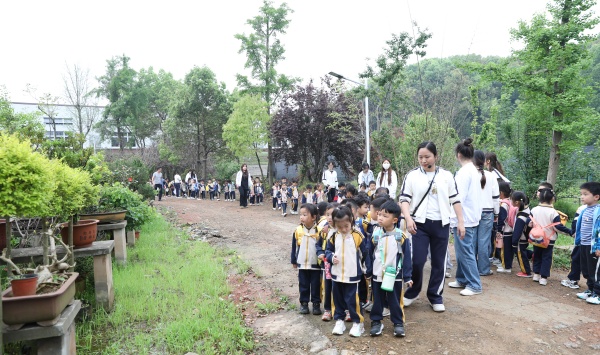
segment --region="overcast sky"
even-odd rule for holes
[[[127,54],[136,70],[151,66],[171,72],[180,80],[192,67],[205,65],[214,71],[219,81],[224,81],[230,91],[236,86],[235,73],[250,74],[244,69],[245,55],[238,53],[240,42],[233,37],[237,33],[249,33],[251,29],[244,22],[257,14],[262,0],[133,1],[115,0],[93,1],[37,0],[33,1],[7,1],[3,3],[0,33],[4,34],[0,59],[0,84],[5,86],[12,101],[32,101],[31,96],[24,91],[27,82],[36,87],[39,94],[48,92],[63,96],[62,76],[65,72],[65,63],[76,63],[90,70],[92,80],[104,73],[106,60],[116,55]],[[411,19],[434,34],[428,43],[427,58],[442,57],[470,53],[506,56],[511,52],[509,29],[516,26],[518,20],[529,20],[534,13],[544,12],[547,0],[379,0],[289,0],[288,4],[294,11],[289,17],[291,21],[287,34],[282,37],[287,58],[277,66],[279,72],[305,79],[318,79],[332,70],[354,79],[365,69],[367,58],[377,58],[393,32],[412,31]],[[277,6],[283,1],[275,0]]]

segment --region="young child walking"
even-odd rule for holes
[[[509,210],[507,223],[510,225],[510,220],[514,218],[513,229],[509,238],[504,238],[503,261],[503,265],[496,270],[500,273],[511,273],[512,266],[514,255],[517,255],[518,262],[521,270],[516,276],[528,278],[533,276],[531,272],[527,249],[529,244],[525,233],[529,222],[530,209],[529,208],[529,200],[523,191],[514,191],[511,195],[511,206],[515,208],[513,211]],[[514,217],[512,216],[514,212]],[[504,235],[506,236],[506,231]]]
[[[364,319],[360,311],[357,289],[357,285],[365,271],[367,276],[371,277],[371,262],[362,235],[354,229],[354,217],[349,207],[341,206],[333,210],[332,214],[333,226],[336,230],[327,243],[326,255],[327,261],[332,264],[331,273],[333,282],[332,291],[335,308],[334,315],[336,322],[332,335],[342,335],[346,328],[344,321],[346,315],[344,311],[348,309],[353,326],[349,333],[352,337],[360,337],[364,332]],[[366,265],[365,270],[362,265]]]
[[[298,278],[300,298],[300,314],[310,314],[308,303],[312,302],[312,313],[315,315],[321,315],[322,311],[320,307],[320,280],[321,270],[318,261],[317,248],[322,242],[321,235],[317,230],[317,206],[310,204],[304,204],[300,210],[300,224],[293,233],[292,241],[291,262],[294,269],[298,269]]]
[[[288,189],[286,184],[282,184],[281,189],[277,192],[277,197],[280,202],[282,211],[282,216],[285,217],[287,216],[287,205],[288,199],[292,198],[292,193],[291,189]]]
[[[263,205],[264,194],[264,190],[261,182],[259,178],[255,178],[254,189],[255,201],[255,205]]]
[[[561,224],[561,218],[557,211],[554,209],[553,204],[555,200],[555,196],[552,189],[547,188],[539,190],[539,200],[540,204],[531,210],[531,219],[544,228],[544,232],[550,239],[549,245],[545,248],[533,245],[533,281],[543,286],[547,285],[547,280],[550,275],[550,271],[552,263],[553,249],[557,236],[557,231],[570,236],[572,233],[570,229]],[[552,226],[555,222],[557,224]]]
[[[292,197],[291,195],[292,203],[291,214],[298,214],[298,208],[299,196],[298,185],[297,181],[293,180],[292,183],[291,189]]]
[[[276,211],[279,205],[278,200],[279,185],[278,182],[274,182],[273,186],[271,187],[272,205],[272,209]]]
[[[319,257],[323,263],[323,299],[322,297],[323,302],[324,312],[322,318],[323,321],[331,321],[333,316],[332,315],[333,310],[332,305],[332,288],[331,263],[326,260],[324,252],[327,247],[327,243],[332,235],[333,235],[337,232],[333,226],[333,221],[332,216],[333,210],[340,205],[336,203],[332,203],[322,202],[318,205],[326,204],[325,219],[325,224],[322,230],[324,237],[321,247],[322,247],[323,253],[318,250]]]
[[[597,206],[600,199],[600,182],[586,182],[580,186],[581,202],[587,206],[581,213],[577,223],[576,232],[576,244],[580,244],[581,266],[581,271],[584,278],[586,278],[587,290],[577,294],[578,299],[585,299],[588,304],[600,305],[600,208]]]
[[[382,321],[384,304],[388,305],[390,313],[390,319],[394,325],[394,337],[405,337],[405,318],[401,301],[403,281],[408,287],[412,286],[412,274],[411,247],[410,240],[396,225],[400,216],[401,210],[397,203],[389,201],[383,204],[378,214],[378,223],[381,228],[377,230],[377,243],[374,247],[373,278],[372,286],[373,298],[373,305],[370,315],[372,321],[370,335],[375,336],[381,335],[384,327]],[[388,277],[394,277],[392,289],[383,289],[383,281]]]

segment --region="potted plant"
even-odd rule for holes
[[[97,210],[125,210],[125,218],[127,222],[127,230],[139,230],[141,226],[148,220],[151,215],[152,211],[141,195],[131,190],[122,184],[117,182],[112,185],[100,187],[100,197]]]
[[[10,135],[0,134],[0,213],[9,222],[11,217],[52,216],[56,214],[57,200],[63,197],[56,195],[57,184],[56,165],[40,154],[32,150],[29,142]],[[2,314],[4,323],[13,325],[37,321],[54,321],[74,297],[74,283],[77,273],[64,274],[74,265],[67,263],[73,252],[59,238],[53,237],[51,228],[45,228],[42,236],[43,248],[43,264],[33,269],[22,270],[10,260],[10,242],[11,232],[10,223],[6,223],[6,247],[2,252],[0,259],[6,263],[9,277],[21,279],[23,274],[32,273],[38,274],[36,289],[51,287],[58,288],[44,295],[16,296],[11,287],[2,293]],[[50,240],[62,244],[67,250],[67,254],[61,259],[57,259],[55,247],[48,253],[48,244]],[[49,304],[41,303],[41,300],[48,300]]]

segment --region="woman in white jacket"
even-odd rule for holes
[[[240,192],[240,208],[247,208],[248,198],[249,195],[253,194],[253,190],[251,189],[252,185],[252,178],[247,169],[247,164],[242,164],[240,171],[236,174],[236,188],[238,188]]]
[[[376,181],[376,188],[383,187],[388,188],[390,197],[395,200],[397,187],[398,185],[398,181],[396,172],[391,168],[390,160],[386,158],[382,162],[382,170],[378,174]]]

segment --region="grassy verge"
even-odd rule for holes
[[[77,350],[85,354],[147,354],[151,353],[180,354],[190,351],[202,354],[243,353],[253,348],[252,331],[243,325],[243,320],[235,305],[227,300],[228,290],[224,256],[206,243],[189,241],[177,230],[160,217],[156,217],[142,228],[140,239],[134,248],[128,250],[128,266],[123,268],[113,265],[113,273],[115,292],[115,309],[110,315],[100,310],[95,311],[92,317],[77,325]]]

